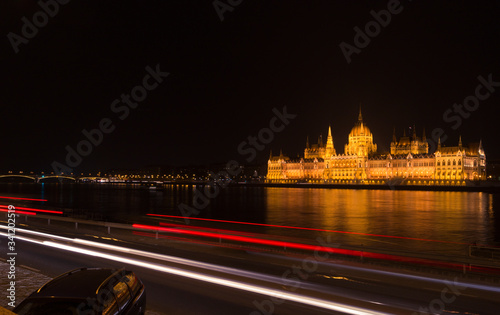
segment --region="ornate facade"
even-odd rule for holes
[[[325,145],[320,135],[317,144],[310,144],[307,138],[304,158],[291,159],[281,153],[277,156],[269,156],[267,181],[273,183],[314,182],[318,183],[361,184],[383,184],[388,183],[397,184],[434,185],[465,185],[469,181],[486,179],[486,158],[481,142],[467,146],[463,146],[460,138],[458,146],[444,147],[439,142],[436,152],[429,154],[429,149],[424,130],[422,138],[417,137],[414,128],[411,137],[404,134],[398,141],[394,131],[393,139],[390,145],[390,153],[384,154],[377,153],[377,146],[373,141],[373,136],[369,128],[364,122],[360,111],[357,122],[349,134],[347,143],[344,148],[344,154],[337,154],[334,145],[330,126],[328,132],[328,136]]]
[[[395,131],[394,129],[393,140],[390,146],[392,156],[393,155],[402,155],[411,153],[412,154],[428,154],[428,144],[426,140],[425,130],[424,130],[422,138],[417,137],[415,128],[414,127],[412,139],[410,141],[410,137],[406,136],[406,134],[404,131],[403,138],[402,136],[398,142]]]

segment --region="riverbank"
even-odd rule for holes
[[[326,183],[319,180],[316,182],[299,182],[277,183],[258,181],[240,182],[228,181],[228,182],[221,180],[218,184],[222,186],[241,187],[271,187],[294,188],[317,188],[338,189],[394,190],[425,191],[452,191],[475,192],[500,193],[500,181],[464,181],[459,184],[452,181],[444,182],[440,182],[443,184],[426,184],[426,182],[420,183],[420,181],[404,181],[400,180],[394,181],[368,181],[364,182],[356,181],[346,181],[338,183]],[[150,190],[161,190],[162,185],[192,185],[203,186],[211,184],[211,182],[205,181],[187,181],[170,181],[166,182],[156,181],[153,185],[144,182],[140,183],[119,183],[122,185],[137,185],[138,188],[146,188]]]
[[[404,181],[370,181],[362,182],[351,180],[338,183],[326,183],[320,180],[316,182],[302,182],[272,183],[260,181],[241,182],[227,181],[222,180],[217,183],[222,186],[241,187],[271,187],[294,188],[316,188],[339,189],[370,190],[396,190],[419,191],[452,191],[475,192],[500,193],[500,181],[469,181],[465,183],[457,184],[452,184],[453,182],[441,184],[426,184],[425,183],[418,184],[416,180],[414,184],[409,184]],[[77,182],[85,185],[92,184],[103,185],[120,188],[122,187],[142,189],[152,191],[161,191],[164,187],[169,185],[176,186],[192,185],[203,186],[211,184],[213,182],[205,181],[194,181],[190,180],[174,181],[143,180],[142,181],[104,182]],[[19,184],[24,182],[2,182],[8,184],[14,183]],[[61,184],[65,183],[70,184],[75,184],[75,182],[57,182]],[[34,184],[41,185],[38,182]]]
[[[341,184],[319,183],[266,183],[252,182],[250,183],[231,183],[230,186],[255,187],[272,187],[295,188],[316,188],[339,189],[354,189],[361,190],[359,189],[376,190],[399,190],[422,191],[453,191],[476,192],[500,193],[500,182],[477,182],[477,185],[460,186],[446,185],[418,185],[390,184],[387,183],[383,184]]]

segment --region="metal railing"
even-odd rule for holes
[[[470,245],[469,248],[469,256],[471,257],[488,258],[486,259],[500,260],[500,248],[490,247],[475,245]]]
[[[485,267],[489,268],[500,269],[500,248],[487,247],[483,246],[469,245],[467,254],[467,247],[464,248],[463,256],[459,257],[443,256],[438,257],[430,254],[398,251],[386,250],[375,250],[375,252],[425,259],[437,259],[443,261],[454,262],[463,265],[463,274],[467,273],[475,266]],[[17,214],[18,217],[24,216],[25,223],[30,219],[46,221],[49,226],[51,221],[71,223],[74,224],[74,229],[77,230],[83,225],[98,227],[103,227],[109,236],[111,233],[111,229],[135,231],[145,231],[145,229],[135,227],[131,224],[97,221],[60,216],[42,215],[38,214],[34,216],[22,214]],[[155,230],[149,230],[148,233],[154,234],[156,239],[160,239],[159,234],[170,234],[157,229]],[[367,248],[361,248],[353,246],[341,246],[346,249],[358,250],[362,252],[367,250]],[[366,259],[362,253],[359,258],[362,262]],[[280,250],[285,251],[289,250],[286,245]],[[219,239],[220,244],[223,239]]]

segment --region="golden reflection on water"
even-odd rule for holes
[[[279,225],[291,225],[323,229],[365,233],[391,235],[469,243],[476,241],[487,243],[493,241],[492,228],[488,226],[493,208],[493,199],[492,195],[480,192],[411,191],[381,190],[360,190],[284,188],[267,188],[267,223]],[[370,238],[369,242],[392,242],[392,239]],[[359,242],[367,241],[367,237],[356,237]]]

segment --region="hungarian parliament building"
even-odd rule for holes
[[[282,154],[274,157],[271,153],[268,163],[267,182],[272,183],[291,183],[310,182],[315,183],[362,184],[451,185],[466,185],[469,181],[486,180],[486,159],[481,142],[464,146],[460,138],[457,146],[446,147],[441,145],[440,140],[434,153],[429,153],[429,146],[424,132],[421,138],[414,133],[410,136],[403,135],[398,141],[395,132],[390,147],[390,153],[382,154],[377,153],[377,146],[373,141],[373,136],[370,130],[363,121],[360,109],[358,120],[348,136],[348,143],[344,148],[344,154],[338,154],[334,146],[330,127],[325,144],[320,136],[317,144],[311,144],[307,140],[303,158],[292,159]]]

